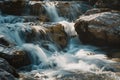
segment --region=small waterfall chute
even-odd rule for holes
[[[76,36],[77,34],[74,27],[74,23],[73,22],[61,21],[62,22],[58,22],[64,26],[64,28],[65,32],[69,35],[67,36],[73,37],[71,36]]]
[[[34,65],[42,63],[47,63],[48,61],[47,56],[43,50],[37,45],[31,44],[25,44],[21,46],[23,47],[22,48],[26,51],[30,53],[30,56],[32,64],[36,64]]]
[[[57,2],[56,3],[52,2],[45,2],[45,5],[44,6],[47,12],[47,13],[49,16],[51,20],[51,21],[56,22],[65,20],[64,19],[64,18],[59,16],[56,8]]]

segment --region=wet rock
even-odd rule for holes
[[[114,63],[112,63],[105,66],[104,69],[106,71],[119,72],[120,72],[120,63],[118,62]]]
[[[48,28],[48,29],[51,35],[51,37],[53,40],[54,42],[55,40],[55,43],[59,44],[61,48],[63,48],[67,46],[68,38],[68,37],[64,29],[64,25],[63,27],[62,24],[55,24],[57,25],[53,25],[49,27]]]
[[[86,2],[74,1],[52,1],[48,3],[46,2],[38,1],[34,2],[36,1],[31,1],[30,5],[29,3],[30,9],[30,14],[33,15],[39,16],[40,21],[41,21],[45,22],[44,21],[48,22],[49,21],[53,21],[52,18],[54,17],[51,17],[51,13],[49,13],[49,10],[47,13],[47,7],[50,7],[51,5],[51,10],[54,9],[53,7],[55,6],[55,10],[57,11],[59,17],[62,19],[65,18],[63,19],[67,19],[71,21],[75,20],[80,14],[82,14],[87,11],[87,10],[92,8],[91,5],[87,4]],[[41,19],[44,18],[44,20]]]
[[[1,57],[7,60],[10,64],[11,65],[16,68],[18,68],[31,64],[29,57],[27,53],[23,51],[13,51],[12,53],[12,49],[10,53],[2,53],[1,51],[0,56]]]
[[[110,73],[107,72],[105,73],[99,73],[95,74],[97,73],[83,72],[79,72],[77,73],[73,73],[69,74],[57,79],[58,80],[116,80],[117,76],[116,78],[116,74],[108,72]]]
[[[95,14],[88,15],[84,15],[79,18],[76,22],[75,25],[75,29],[77,32],[81,41],[84,43],[95,44],[93,45],[103,46],[116,47],[120,48],[120,13],[118,12],[104,12]]]
[[[12,1],[13,0],[9,1],[3,1],[2,10],[1,8],[2,12],[2,13],[14,15],[22,15],[23,9],[24,11],[25,4],[25,0],[18,0]]]
[[[11,78],[15,78],[13,76],[15,76],[15,77],[19,77],[19,75],[16,70],[11,65],[9,65],[9,63],[5,60],[6,59],[0,58],[0,75],[1,77],[0,78],[4,78],[5,76],[8,77],[8,78],[11,77]],[[3,72],[3,74],[1,74]],[[12,76],[12,75],[14,75]]]
[[[48,16],[49,15],[42,15],[44,14],[40,15],[38,19],[40,20],[38,21],[45,22],[50,22],[50,20]]]
[[[40,26],[36,25],[32,25],[28,28],[30,29],[28,31],[26,27],[25,30],[26,31],[22,31],[21,29],[21,33],[23,33],[23,36],[21,37],[24,37],[26,43],[34,43],[38,41],[45,40],[47,40],[47,36],[46,31],[47,29],[39,25]]]
[[[113,49],[109,48],[104,48],[106,49],[102,49],[106,54],[108,57],[110,59],[114,61],[120,62],[120,50],[118,49],[111,48]]]
[[[23,22],[36,22],[40,21],[39,16],[21,16],[23,20]]]
[[[101,8],[109,8],[115,10],[120,10],[120,7],[119,9],[120,5],[120,0],[108,0],[110,1],[106,0],[98,0],[95,4],[96,7]]]
[[[6,71],[2,69],[0,69],[0,80],[16,80],[14,76]]]
[[[35,15],[38,16],[42,14],[44,14],[45,9],[44,8],[42,4],[43,3],[34,3],[36,4],[31,4],[30,7],[30,11],[31,15]]]
[[[11,43],[2,36],[0,36],[0,45],[9,46],[10,44]]]
[[[25,39],[26,44],[27,43],[31,43],[31,42],[35,43],[38,42],[37,44],[39,44],[39,42],[46,42],[50,42],[54,43],[60,47],[63,48],[66,46],[67,46],[67,39],[68,37],[66,33],[65,34],[64,26],[61,25],[61,24],[55,23],[57,24],[44,24],[35,26],[31,26],[28,32],[26,28],[25,32],[21,31],[21,33],[24,33],[22,37],[26,38]]]
[[[84,2],[76,1],[68,1],[70,2],[67,1],[65,2],[59,2],[56,7],[57,10],[59,15],[65,18],[70,20],[74,20],[82,14],[86,12],[87,10],[92,8],[92,7]],[[68,13],[69,13],[69,14],[68,15]]]
[[[111,11],[109,12],[116,12],[111,10],[112,9],[104,8],[92,8],[94,9],[87,10],[84,15],[89,15],[99,13]]]

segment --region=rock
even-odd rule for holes
[[[10,53],[0,53],[0,57],[1,57],[7,60],[10,64],[11,65],[16,68],[18,68],[29,65],[30,64],[31,64],[29,57],[27,53],[23,51],[12,51],[12,49]]]
[[[106,71],[119,72],[120,72],[120,63],[118,62],[114,63],[112,63],[108,65],[105,66],[104,69]]]
[[[104,8],[92,8],[94,9],[87,10],[84,15],[89,15],[99,13],[106,12],[110,12],[108,11],[112,12],[116,12],[111,10],[112,9]]]
[[[38,21],[45,22],[49,22],[50,20],[48,16],[49,15],[42,15],[44,14],[40,15],[38,19],[40,20]]]
[[[101,13],[94,14],[88,15],[84,15],[79,18],[75,23],[75,29],[79,36],[80,40],[84,43],[95,44],[93,45],[103,46],[116,47],[120,48],[120,13],[118,12],[103,12]]]
[[[8,1],[3,1],[3,4],[1,9],[3,14],[5,13],[5,14],[18,15],[22,15],[23,9],[24,11],[25,4],[25,0],[16,0],[14,1],[10,0]]]
[[[35,25],[37,26],[31,25],[29,31],[27,29],[23,32],[22,30],[21,33],[23,33],[24,36],[23,36],[25,40],[26,43],[30,43],[33,42],[31,43],[41,42],[50,42],[54,43],[60,47],[63,48],[67,46],[67,39],[68,37],[64,29],[64,26],[60,25],[62,24],[57,23],[55,24],[49,24]],[[36,43],[38,44],[40,43]]]
[[[16,80],[14,76],[6,71],[2,69],[0,69],[0,80]]]
[[[33,15],[40,16],[40,15],[45,13],[45,8],[43,7],[43,3],[37,3],[29,5],[30,7],[30,14]]]
[[[49,21],[53,21],[52,19],[54,15],[51,17],[51,13],[49,12],[47,7],[51,6],[51,10],[55,8],[57,12],[59,18],[60,17],[62,20],[63,18],[68,19],[72,21],[76,19],[80,14],[82,14],[87,11],[87,10],[92,8],[91,5],[87,4],[86,2],[74,1],[52,1],[48,3],[49,2],[35,1],[31,1],[30,5],[29,3],[30,9],[30,14],[33,15],[39,16],[40,21],[44,21],[48,22]],[[44,18],[44,20],[41,19]]]
[[[9,46],[10,44],[11,43],[2,36],[0,36],[0,45]]]
[[[11,65],[9,65],[9,63],[5,59],[2,58],[0,58],[0,76],[2,76],[2,77],[0,77],[1,79],[3,76],[6,76],[7,77],[7,74],[9,79],[9,76],[11,76],[12,77],[12,75],[16,77],[19,77],[19,75],[16,71]],[[5,73],[1,74],[2,71]],[[4,71],[7,71],[7,72]],[[9,75],[12,74],[12,75]],[[9,73],[11,73],[9,74]],[[2,69],[2,70],[1,70]],[[7,73],[8,72],[8,73]]]
[[[95,4],[96,7],[101,8],[109,8],[115,10],[120,10],[120,7],[119,9],[120,5],[120,0],[108,0],[110,1],[106,0],[98,0]]]
[[[53,40],[53,42],[54,40],[56,44],[57,42],[58,46],[59,44],[61,48],[63,48],[67,46],[68,41],[68,37],[64,29],[64,25],[63,27],[62,24],[57,24],[55,25],[51,25],[53,26],[48,27],[48,29],[51,35],[51,37]]]
[[[109,49],[104,49],[104,52],[105,50],[107,57],[108,55],[108,58],[112,59],[114,61],[120,62],[120,50],[118,49],[111,49],[107,48]]]
[[[56,8],[57,10],[59,15],[72,21],[74,20],[82,14],[86,12],[87,10],[92,8],[91,5],[88,4],[84,2],[76,1],[64,1],[62,2],[58,2],[57,6],[56,4]],[[68,13],[69,13],[69,14],[68,15]]]
[[[95,74],[97,73],[84,72],[80,72],[74,73],[73,71],[73,73],[60,77],[62,78],[57,78],[57,80],[116,80],[116,78],[117,74],[112,73],[108,72],[110,73],[106,72],[102,73],[99,73]]]

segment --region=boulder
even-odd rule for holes
[[[120,0],[97,0],[96,4],[95,2],[95,7],[102,8],[109,8],[115,10],[120,10],[119,6],[120,8]]]
[[[6,1],[3,1],[3,3],[1,8],[3,15],[5,13],[6,14],[17,15],[21,15],[24,9],[25,5],[25,0],[10,0]]]
[[[102,13],[102,12],[109,12],[110,11],[110,12],[115,12],[115,11],[107,8],[94,8],[86,11],[84,15],[91,15],[91,14]],[[117,11],[116,12],[117,12]]]
[[[29,65],[30,64],[31,64],[29,57],[27,53],[23,51],[16,51],[18,50],[14,51],[11,50],[9,53],[4,53],[0,52],[0,57],[1,57],[7,60],[10,64],[11,65],[16,68],[18,68]]]
[[[56,8],[58,12],[59,16],[61,16],[72,21],[74,20],[82,14],[86,12],[87,10],[92,8],[91,5],[87,4],[86,2],[76,1],[65,1],[61,2],[58,2],[58,5],[57,3]],[[68,15],[68,13],[69,13],[69,14]]]
[[[30,7],[30,14],[33,15],[40,16],[40,15],[45,13],[45,8],[43,7],[43,3],[42,2],[40,3],[31,4],[29,5]]]
[[[102,49],[105,53],[106,51],[106,56],[107,54],[108,58],[113,60],[114,61],[120,62],[120,49],[115,49],[111,48],[113,49],[109,48],[105,48],[107,49]]]
[[[57,24],[47,27],[51,35],[51,37],[55,43],[56,43],[62,48],[66,47],[68,42],[68,37],[64,29],[64,26],[61,24]]]
[[[57,23],[55,24],[45,24],[33,26],[32,24],[30,28],[28,32],[27,30],[27,28],[25,32],[21,31],[21,34],[22,32],[24,36],[23,37],[25,38],[25,42],[27,43],[31,43],[32,42],[33,43],[45,41],[44,42],[46,41],[47,43],[48,41],[56,44],[60,47],[63,48],[66,46],[67,46],[67,37],[68,37],[64,29],[64,26],[60,25],[62,24]]]
[[[16,80],[14,76],[8,72],[2,69],[0,69],[0,80]]]
[[[84,15],[80,17],[80,18],[76,20],[75,25],[75,29],[79,36],[80,40],[84,43],[95,44],[93,45],[103,46],[116,47],[120,48],[120,13],[118,12],[101,12],[103,13],[99,13],[88,15]]]
[[[9,46],[11,43],[2,36],[0,36],[0,45]]]
[[[0,58],[0,75],[1,77],[0,78],[4,78],[5,76],[9,78],[9,76],[14,78],[14,77],[19,77],[19,75],[15,69],[15,68],[12,67],[11,65],[9,65],[9,63],[5,59],[2,58]],[[1,74],[3,72],[3,74]],[[14,75],[12,76],[12,75]],[[15,76],[13,77],[13,76]],[[11,75],[10,75],[11,74]]]

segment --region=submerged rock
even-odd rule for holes
[[[5,78],[9,78],[19,77],[19,75],[15,69],[10,65],[9,64],[5,59],[1,58],[0,58],[0,77],[1,75],[0,79]],[[3,71],[3,74],[1,74],[2,73]],[[10,79],[6,79],[8,80]],[[13,76],[14,76],[15,77],[13,77]]]
[[[105,73],[97,73],[83,72],[79,72],[77,73],[73,73],[69,74],[57,79],[58,80],[119,80],[118,76],[116,74],[108,72],[110,73],[107,72]]]
[[[82,16],[76,21],[75,25],[75,29],[77,32],[81,41],[84,43],[95,44],[93,45],[104,46],[119,47],[120,47],[120,13],[118,12],[104,12],[100,13],[88,15],[84,15]]]

